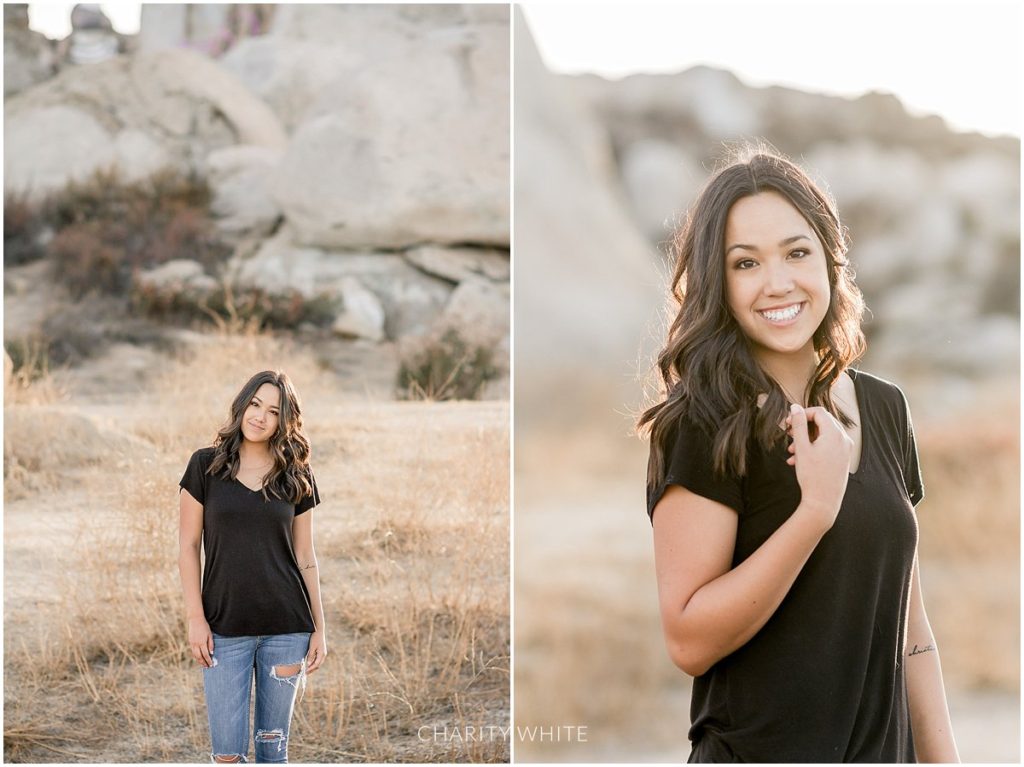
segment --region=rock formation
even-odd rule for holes
[[[54,50],[45,36],[29,29],[29,21],[27,5],[10,5],[4,4],[4,94],[5,100],[23,90],[52,76],[56,67],[56,59]]]
[[[621,247],[614,238],[645,236],[651,261],[666,272],[668,240],[728,144],[761,137],[795,159],[832,190],[852,238],[850,255],[871,311],[865,326],[870,344],[865,366],[896,377],[919,374],[952,383],[992,375],[1015,375],[1019,368],[1020,139],[954,132],[938,117],[912,117],[891,94],[872,93],[853,99],[806,93],[782,87],[750,88],[730,73],[699,66],[674,75],[634,75],[614,82],[592,75],[546,77],[543,87],[526,26],[517,27],[516,147],[517,299],[518,357],[579,355],[581,337],[591,332],[592,312],[564,312],[552,325],[558,336],[533,330],[532,294],[551,283],[554,266],[532,262],[561,232],[601,226],[604,246],[560,249],[559,262],[567,271],[586,252],[593,272],[611,273],[635,262],[634,251]],[[578,193],[579,184],[595,188],[593,171],[578,164],[563,167],[537,149],[578,133],[598,139],[565,142],[586,146],[606,141],[604,186],[620,203],[616,215],[589,215]],[[652,329],[623,308],[607,311],[604,319],[638,344]],[[629,294],[626,285],[598,300],[602,288],[591,288],[591,299],[609,308]],[[637,357],[609,344],[604,352],[625,360]],[[533,207],[545,192],[562,204]],[[576,103],[571,120],[566,103]]]

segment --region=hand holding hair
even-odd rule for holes
[[[793,441],[789,448],[788,464],[794,466],[802,495],[801,506],[811,511],[827,530],[831,528],[838,513],[846,489],[853,446],[853,442],[842,426],[828,411],[820,407],[802,408],[798,405],[793,405],[789,419]],[[815,429],[818,435],[812,439],[811,434]]]

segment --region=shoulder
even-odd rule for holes
[[[857,383],[858,391],[864,395],[858,404],[864,417],[871,418],[882,426],[894,428],[902,432],[910,429],[911,419],[909,403],[903,391],[896,383],[866,372],[850,369],[851,374]]]
[[[906,407],[906,398],[902,390],[896,383],[864,371],[851,368],[848,371],[855,382],[859,383],[860,387],[872,397],[881,399],[899,407]]]
[[[215,453],[215,448],[211,446],[198,449],[191,456],[189,460],[189,464],[197,464],[205,469],[210,463]]]

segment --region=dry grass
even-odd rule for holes
[[[508,726],[508,404],[359,403],[347,400],[309,354],[261,334],[223,334],[211,337],[157,372],[143,397],[102,416],[88,403],[68,403],[109,430],[150,448],[130,454],[118,472],[87,464],[53,474],[57,481],[35,490],[23,483],[22,494],[7,510],[5,649],[5,759],[11,761],[200,761],[206,758],[208,739],[201,673],[188,654],[177,566],[177,510],[175,487],[190,451],[210,441],[238,387],[259,368],[284,367],[301,390],[323,504],[314,512],[330,653],[323,669],[312,676],[294,717],[290,748],[292,761],[507,761],[507,742],[458,743],[421,741],[418,728],[436,723]],[[42,433],[40,439],[59,440],[59,434]]]
[[[1018,392],[1009,390],[987,397],[984,405],[929,422],[918,423],[917,430],[926,497],[918,508],[922,581],[929,617],[943,656],[943,671],[948,682],[958,687],[998,689],[1017,692],[1020,681],[1020,408]]]

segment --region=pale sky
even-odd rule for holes
[[[41,32],[52,39],[63,39],[71,32],[70,15],[72,8],[78,3],[70,2],[60,3],[28,3],[30,26],[33,30]],[[110,20],[115,29],[122,34],[135,34],[139,31],[141,11],[141,3],[116,2],[118,3],[101,3],[100,8]]]
[[[895,93],[912,113],[942,115],[954,129],[1021,135],[1022,51],[1024,44],[1024,6],[1016,0],[983,0],[940,3],[923,0],[818,0],[814,2],[761,2],[679,0],[670,4],[632,3],[527,3],[521,6],[544,60],[553,71],[592,72],[613,78],[639,72],[676,72],[700,63],[728,69],[753,86],[776,84],[812,91],[855,97],[871,89]],[[70,32],[69,16],[74,3],[29,3],[30,25],[52,38],[63,38]],[[100,4],[118,31],[131,34],[138,32],[141,4],[120,2]]]
[[[1017,0],[941,3],[922,0],[782,2],[716,2],[683,0],[670,4],[526,3],[521,7],[543,58],[551,70],[570,73],[591,72],[613,78],[641,72],[656,73],[677,72],[700,63],[730,70],[750,86],[783,85],[805,90],[852,97],[874,89],[895,93],[913,114],[941,114],[954,129],[1021,135],[1022,53],[1024,15]]]

